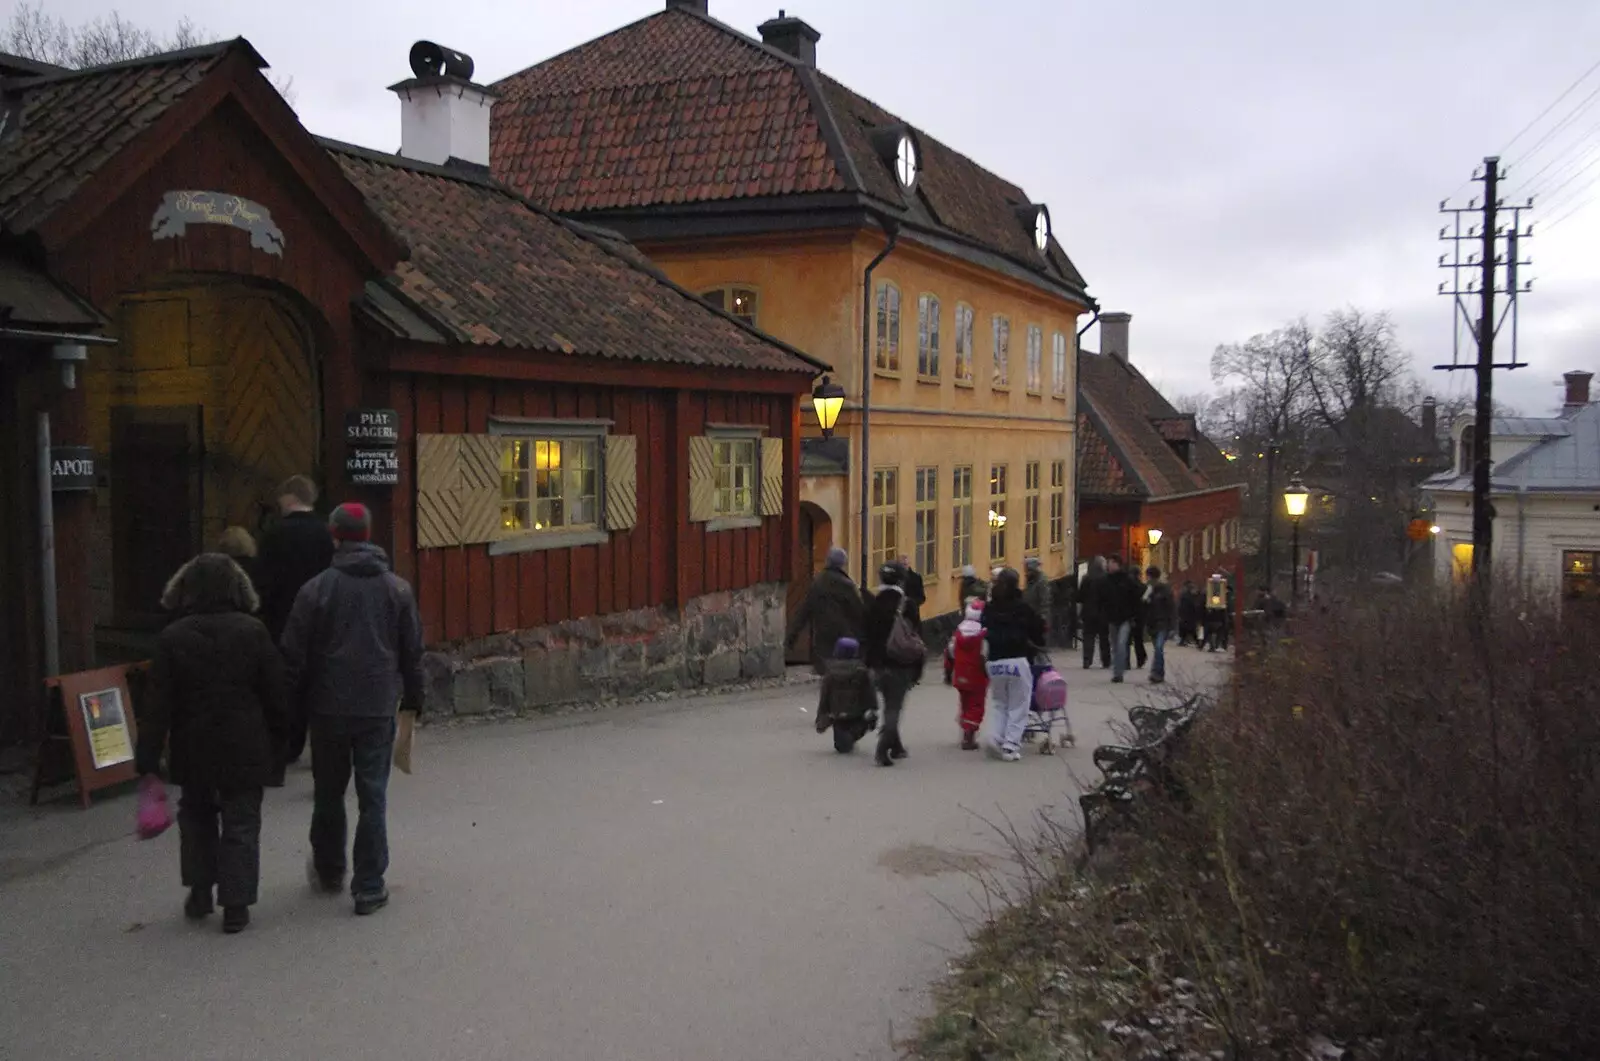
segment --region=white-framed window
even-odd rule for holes
[[[1193,553],[1193,534],[1186,533],[1180,537],[1177,566],[1181,570],[1188,570],[1192,565],[1194,560]]]
[[[957,382],[969,384],[973,381],[973,329],[974,313],[970,306],[958,302],[955,311],[955,352],[954,377]]]
[[[991,497],[988,515],[990,534],[990,560],[996,562],[1003,562],[1007,554],[1007,541],[1006,530],[1008,519],[1007,511],[1008,473],[1008,466],[1004,464],[993,464],[991,468]]]
[[[1029,394],[1037,394],[1042,392],[1042,362],[1043,330],[1037,325],[1029,325],[1027,337],[1027,370],[1026,388]]]
[[[898,467],[881,467],[874,470],[871,500],[871,522],[872,539],[870,552],[874,568],[898,559],[899,554],[898,523]]]
[[[877,291],[877,324],[875,366],[878,371],[897,373],[900,367],[901,295],[899,288],[894,284],[886,281],[880,284]]]
[[[918,376],[937,380],[940,374],[940,301],[935,295],[923,294],[918,299]]]
[[[599,529],[600,521],[602,431],[580,434],[543,429],[534,434],[501,436],[501,523],[506,532],[516,534]]]
[[[992,386],[996,389],[1009,389],[1009,354],[1010,322],[1008,317],[997,314],[992,317],[992,339],[993,363]]]
[[[1056,460],[1051,463],[1051,483],[1049,529],[1049,541],[1053,548],[1064,547],[1065,527],[1065,460]]]
[[[713,431],[708,433],[712,440],[714,511],[717,519],[751,517],[756,515],[759,474],[759,436],[752,432]]]
[[[759,298],[757,290],[749,285],[739,284],[730,284],[704,291],[701,296],[705,301],[718,308],[726,311],[753,326],[756,324]]]
[[[952,568],[958,570],[972,563],[973,505],[973,466],[960,466],[953,469],[952,488]]]
[[[1208,526],[1203,529],[1202,534],[1201,556],[1202,560],[1208,560],[1213,556],[1214,534],[1213,526]]]
[[[938,570],[937,561],[938,524],[937,513],[939,468],[935,467],[918,467],[915,473],[915,545],[913,557],[913,567],[928,581],[936,579]]]
[[[1068,348],[1067,337],[1065,333],[1058,331],[1053,335],[1053,394],[1057,397],[1064,397],[1067,393],[1068,378],[1067,373],[1067,354]]]
[[[1041,464],[1037,460],[1025,463],[1025,500],[1024,547],[1025,555],[1031,556],[1036,554],[1040,544],[1041,492]]]

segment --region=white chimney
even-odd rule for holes
[[[1114,357],[1127,364],[1129,357],[1129,333],[1131,314],[1124,312],[1107,312],[1099,316],[1100,332],[1100,351],[1102,355]]]
[[[470,56],[421,40],[412,47],[409,62],[416,77],[390,87],[402,101],[402,157],[438,165],[454,162],[487,168],[490,158],[490,117],[495,94],[487,88],[472,82],[473,64]]]

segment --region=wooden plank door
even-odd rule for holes
[[[201,549],[199,514],[203,503],[201,409],[197,406],[175,407],[120,407],[112,410],[111,486],[114,588],[117,625],[134,629],[155,627],[162,621],[159,599],[169,577]]]

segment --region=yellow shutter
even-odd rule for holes
[[[480,544],[500,540],[504,535],[501,507],[502,490],[500,470],[502,443],[498,437],[487,435],[460,436],[457,506],[460,516],[459,544]]]
[[[783,510],[784,466],[784,445],[782,439],[765,438],[760,441],[761,482],[759,500],[759,511],[762,516],[781,515]]]
[[[637,494],[637,439],[633,436],[607,436],[605,444],[605,525],[608,530],[628,530],[636,526],[638,505]]]
[[[715,518],[715,477],[712,439],[704,436],[692,436],[689,440],[689,499],[690,521],[695,522],[706,522]]]
[[[455,498],[458,491],[461,436],[418,434],[416,472],[417,478],[416,515],[417,546],[421,548],[432,548],[456,545],[460,540],[460,517]]]

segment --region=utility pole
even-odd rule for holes
[[[1484,605],[1488,602],[1492,568],[1494,510],[1490,499],[1494,369],[1526,367],[1517,360],[1518,295],[1531,289],[1531,282],[1518,281],[1518,266],[1532,263],[1519,260],[1519,240],[1532,237],[1532,228],[1521,229],[1521,212],[1532,208],[1532,201],[1508,208],[1513,220],[1509,230],[1500,224],[1499,182],[1503,176],[1497,156],[1485,157],[1481,175],[1473,176],[1484,183],[1484,198],[1481,207],[1472,199],[1465,208],[1453,208],[1441,202],[1440,212],[1454,215],[1454,231],[1448,226],[1441,230],[1440,238],[1454,245],[1454,253],[1440,256],[1439,266],[1452,271],[1452,280],[1441,284],[1438,290],[1454,299],[1455,340],[1452,363],[1434,367],[1446,371],[1472,369],[1476,374],[1476,398],[1473,431],[1472,551],[1471,568],[1475,589]],[[1494,362],[1495,338],[1508,316],[1512,319],[1511,356],[1507,363]],[[1478,356],[1473,361],[1462,363],[1459,325],[1468,321]],[[1462,232],[1462,215],[1481,213],[1481,220]],[[1480,242],[1480,250],[1462,259],[1462,243]],[[1476,318],[1470,314],[1465,299],[1473,294],[1479,297]],[[1501,295],[1508,296],[1505,312],[1497,317],[1497,299]],[[1506,266],[1506,283],[1500,284],[1499,268]],[[1507,254],[1500,254],[1500,240],[1507,242]],[[1467,270],[1467,285],[1462,285],[1462,270]]]

